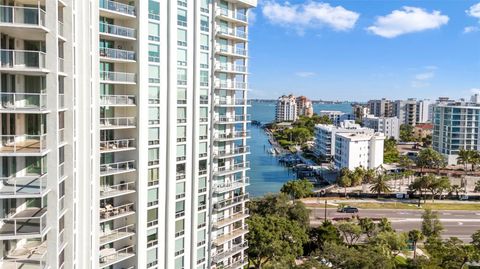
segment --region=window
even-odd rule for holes
[[[159,139],[160,133],[159,135],[160,129],[158,128],[149,128],[149,130],[148,135],[149,139],[148,141],[149,145],[158,145],[159,143]]]
[[[199,183],[198,188],[199,192],[201,192],[206,191],[206,187],[207,181],[206,177],[200,177],[199,179]]]
[[[176,203],[176,217],[179,217],[184,216],[185,202],[186,201],[179,201],[177,202]]]
[[[148,186],[150,186],[157,185],[159,181],[159,169],[157,168],[152,168],[148,169]]]
[[[206,212],[201,212],[203,213],[198,213],[198,228],[205,227],[206,223]]]
[[[160,28],[158,23],[149,22],[149,40],[154,41],[159,41],[160,32]]]
[[[177,199],[185,197],[185,182],[180,182],[176,183],[176,197]]]
[[[177,52],[177,64],[180,66],[186,66],[187,64],[187,50],[183,49],[178,49]]]
[[[177,24],[180,26],[186,27],[187,25],[187,11],[183,9],[178,9],[177,14]]]
[[[155,209],[149,209],[147,212],[147,227],[150,227],[154,225],[158,224],[158,209],[154,208]]]
[[[153,149],[148,149],[148,165],[157,165],[159,162],[159,149],[157,148],[151,148]]]
[[[197,263],[200,263],[205,261],[205,247],[204,247],[197,249]],[[203,242],[204,244],[205,240],[204,239],[202,240],[198,239],[200,240],[198,240],[199,244]],[[201,232],[202,231],[198,232],[200,234]],[[203,232],[204,234],[204,229]]]
[[[156,65],[149,65],[149,82],[152,83],[160,83],[160,67]]]
[[[177,81],[178,85],[186,85],[187,83],[187,70],[182,68],[178,68],[180,69],[177,69]]]
[[[207,122],[208,120],[208,108],[206,107],[200,107],[200,122]]]
[[[186,145],[182,144],[184,145],[177,145],[176,148],[176,159],[177,161],[181,161],[186,159]]]
[[[187,93],[185,88],[178,88],[177,91],[177,104],[186,104],[187,102]]]
[[[160,103],[160,87],[156,86],[149,86],[149,103],[152,104],[156,104]]]
[[[160,108],[156,107],[149,107],[149,124],[153,125],[155,124],[159,124],[160,122]]]
[[[200,89],[200,104],[208,104],[208,90],[206,89]]]
[[[175,256],[182,254],[184,251],[184,239],[182,238],[180,238],[175,240]]]
[[[158,189],[156,188],[152,189],[149,189],[148,192],[148,199],[147,206],[151,206],[159,204],[158,203]]]
[[[147,268],[153,267],[153,266],[157,265],[158,261],[157,260],[157,249],[155,248],[147,251]],[[157,238],[156,230],[154,235],[149,235],[147,238],[147,246],[149,246],[154,243],[153,242],[153,241],[157,241],[156,236]],[[155,236],[155,240],[150,238],[154,236]]]
[[[200,73],[200,86],[208,86],[209,84],[209,72],[205,70],[201,70]]]
[[[203,13],[204,12],[208,13],[209,11],[209,6],[210,0],[201,0],[200,5],[200,9]]]
[[[184,256],[180,257],[176,259],[175,260],[175,269],[184,269],[184,257],[182,257]],[[179,3],[182,1],[178,1]],[[186,6],[186,3],[185,4]]]
[[[200,28],[203,32],[204,31],[208,32],[209,30],[209,20],[208,16],[202,15],[201,14]]]
[[[201,229],[203,230],[199,230],[197,233],[197,241],[200,242],[205,241],[206,237],[206,234],[205,229]]]
[[[204,50],[209,50],[209,36],[206,34],[201,34],[200,39],[200,48]]]
[[[181,46],[187,46],[187,31],[182,29],[178,29],[177,32],[177,37],[178,39],[177,44]]]
[[[184,142],[186,139],[186,126],[177,126],[177,142]]]
[[[151,0],[149,2],[149,18],[152,19],[156,20],[160,20],[160,6],[159,2]]]
[[[200,157],[206,157],[207,155],[207,142],[201,142],[199,145],[199,151]]]
[[[149,61],[152,62],[160,62],[160,46],[155,44],[149,44]]]
[[[206,208],[206,195],[202,195],[198,196],[198,210],[202,210]]]
[[[209,66],[209,57],[208,53],[202,52],[200,54],[200,67],[203,68],[208,68]]]
[[[180,123],[185,123],[186,121],[186,108],[184,107],[178,107],[177,110],[177,122]]]
[[[177,237],[184,234],[185,221],[182,218],[181,220],[177,220],[175,223],[175,236]]]
[[[199,130],[200,139],[207,139],[208,126],[206,125],[200,125]]]

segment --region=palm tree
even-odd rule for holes
[[[417,243],[422,240],[423,240],[424,236],[421,231],[415,229],[408,232],[408,237],[411,242],[412,240],[412,242],[414,253],[413,259],[416,259],[416,257]]]
[[[452,185],[450,188],[449,192],[451,193],[455,192],[457,200],[458,198],[459,200],[459,192],[463,190],[462,189],[461,186],[454,184],[456,185]]]
[[[375,169],[370,169],[370,168],[366,170],[363,176],[363,183],[371,183],[374,179],[376,175],[376,173]]]
[[[340,172],[340,177],[338,178],[337,183],[339,186],[344,188],[344,192],[345,198],[347,195],[347,187],[351,186],[352,182],[352,178],[351,173],[347,168],[343,168]]]
[[[360,166],[358,168],[357,166],[351,174],[352,186],[357,186],[361,184],[363,180],[365,172],[364,168]]]
[[[464,165],[464,170],[466,174],[467,172],[467,167],[470,162],[471,162],[472,158],[472,152],[469,150],[464,149],[460,149],[458,153],[457,162]]]
[[[387,193],[391,192],[390,188],[387,183],[387,181],[384,175],[378,175],[374,180],[370,189],[371,192],[373,192],[377,193],[377,198],[379,198],[381,193]]]
[[[471,164],[471,170],[474,171],[475,171],[475,167],[480,163],[480,155],[478,151],[476,151],[472,150],[472,154],[470,162]]]

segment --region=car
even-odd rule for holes
[[[347,206],[342,208],[339,211],[343,213],[358,213],[359,210],[357,209],[359,208]]]

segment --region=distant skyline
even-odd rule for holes
[[[435,99],[439,96],[447,96],[453,98],[466,98],[480,90],[480,0],[417,0],[413,1],[393,0],[386,1],[378,0],[297,1],[263,0],[251,15],[250,46],[251,98],[272,99],[284,94],[305,95],[312,99],[362,101],[380,98],[402,99],[411,97]]]

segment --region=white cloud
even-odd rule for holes
[[[480,94],[480,88],[473,88],[469,91],[473,94]]]
[[[465,11],[469,16],[474,17],[480,19],[480,2],[472,6],[467,10]]]
[[[248,11],[248,21],[250,26],[254,24],[256,22],[257,16],[256,18],[256,13],[251,9],[249,10]]]
[[[301,71],[303,72],[299,72],[295,73],[296,76],[305,78],[310,77],[312,77],[316,75],[316,73],[315,72]]]
[[[435,71],[439,68],[436,66],[423,66],[422,71],[414,75],[413,79],[411,82],[411,86],[414,88],[424,88],[430,86],[430,81],[436,76]]]
[[[480,30],[480,28],[476,26],[468,26],[464,28],[463,33],[467,34],[470,33],[476,32]]]
[[[422,81],[432,79],[435,75],[436,74],[432,71],[428,72],[420,73],[416,75],[415,74],[415,78],[416,80],[420,80]]]
[[[268,1],[264,3],[262,10],[263,15],[272,23],[296,30],[299,34],[303,34],[306,29],[311,28],[329,27],[337,31],[345,31],[353,29],[360,15],[360,14],[346,9],[341,6],[332,6],[327,3],[311,1],[303,4],[291,4],[287,2],[280,4],[275,1]]]
[[[391,13],[385,16],[376,17],[375,24],[367,28],[367,30],[377,35],[387,38],[393,38],[405,34],[419,32],[432,29],[436,29],[448,23],[449,17],[445,15],[442,15],[440,11],[435,10],[430,13],[424,9],[416,7],[403,6],[402,10],[395,10]]]

